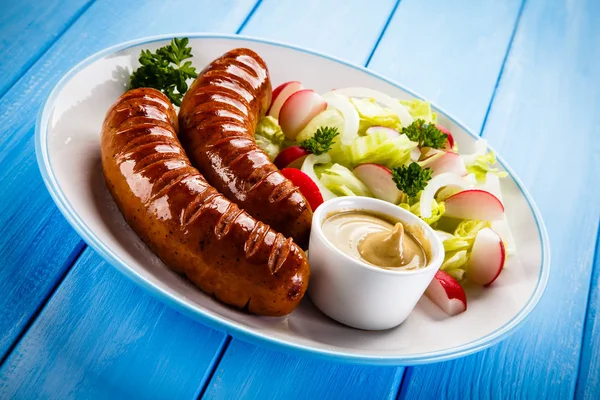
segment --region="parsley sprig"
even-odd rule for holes
[[[319,155],[325,153],[330,150],[333,143],[333,139],[340,134],[337,127],[319,127],[312,138],[307,139],[300,142],[300,146],[305,149],[316,155]]]
[[[444,147],[448,137],[448,135],[441,132],[434,124],[428,123],[421,119],[418,119],[408,126],[403,128],[401,133],[406,134],[411,141],[417,142],[419,147],[427,147],[439,149]]]
[[[182,99],[188,88],[186,81],[188,79],[197,77],[196,69],[191,65],[191,61],[182,62],[185,60],[192,57],[191,51],[191,47],[188,48],[189,38],[174,38],[169,45],[157,49],[155,53],[150,52],[150,50],[142,50],[139,59],[141,66],[133,72],[130,78],[131,88],[148,87],[157,89],[163,92],[175,105],[180,106]]]
[[[410,198],[416,197],[420,191],[424,189],[432,176],[432,170],[429,168],[422,168],[417,162],[412,162],[410,165],[397,167],[392,170],[392,177],[398,189]]]

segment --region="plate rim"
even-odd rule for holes
[[[38,113],[35,130],[35,149],[38,166],[47,189],[58,208],[69,223],[86,243],[102,256],[102,258],[154,297],[178,311],[212,328],[223,331],[234,337],[275,350],[284,350],[291,354],[303,356],[307,355],[332,361],[360,364],[385,365],[418,365],[455,359],[480,351],[493,345],[504,339],[522,325],[541,298],[545,291],[550,273],[550,246],[547,231],[540,212],[532,197],[514,172],[496,151],[497,160],[509,174],[526,200],[534,218],[541,245],[541,266],[535,290],[522,308],[507,322],[493,331],[468,343],[442,350],[404,355],[369,355],[324,348],[319,349],[309,345],[294,343],[284,339],[266,335],[253,328],[234,321],[228,321],[213,311],[200,309],[189,304],[148,281],[129,267],[92,231],[74,209],[61,189],[57,181],[49,160],[47,134],[49,119],[57,97],[73,76],[92,63],[113,53],[132,47],[178,37],[186,37],[196,39],[227,39],[236,41],[241,40],[267,44],[317,56],[360,71],[383,81],[404,91],[414,97],[423,100],[423,97],[406,87],[380,74],[339,58],[307,48],[278,41],[245,35],[195,32],[185,32],[148,36],[120,43],[94,53],[78,63],[60,78],[47,97]],[[430,103],[443,114],[475,139],[480,138],[461,122],[431,101]],[[493,151],[494,147],[487,145]]]

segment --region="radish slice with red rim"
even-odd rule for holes
[[[443,173],[431,179],[421,194],[420,203],[420,214],[422,218],[430,218],[432,214],[432,205],[435,195],[440,188],[447,186],[453,186],[462,189],[468,189],[471,185],[458,175],[451,173]]]

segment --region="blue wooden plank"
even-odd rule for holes
[[[81,241],[56,209],[45,189],[36,165],[33,141],[34,119],[43,101],[54,84],[66,71],[83,58],[105,47],[141,36],[180,31],[218,31],[233,32],[239,27],[255,4],[254,0],[226,1],[221,2],[180,0],[167,3],[159,0],[148,1],[142,6],[117,0],[102,0],[93,4],[80,18],[0,100],[0,124],[2,131],[0,139],[0,249],[2,256],[0,272],[0,309],[4,311],[0,323],[0,360],[4,357],[65,273],[82,247]],[[95,290],[91,281],[88,290]]]
[[[481,353],[453,362],[414,368],[403,386],[402,398],[431,398],[443,393],[452,400],[468,397],[489,398],[572,398],[576,385],[586,307],[600,211],[600,189],[597,184],[600,172],[597,130],[600,123],[597,107],[600,101],[600,46],[600,30],[596,27],[600,16],[600,3],[592,0],[571,3],[530,0],[526,5],[483,134],[518,173],[534,197],[546,222],[552,249],[552,270],[545,295],[524,326],[506,341]],[[596,386],[590,394],[596,399],[600,394]]]
[[[294,0],[264,0],[242,31],[241,34],[263,37],[300,46],[339,57],[360,65],[365,64],[382,31],[388,17],[400,0],[383,0],[366,3],[359,0],[344,1],[342,5],[339,1],[329,0],[307,0],[300,3]]]
[[[580,360],[578,377],[576,387],[575,398],[579,400],[593,400],[600,397],[600,288],[600,226],[597,233],[594,265],[590,285],[590,289],[586,319]]]
[[[447,112],[455,116],[476,132],[480,131],[497,79],[521,5],[521,0],[502,1],[442,0],[403,0],[369,65],[370,68],[407,86],[431,101],[443,106]]]
[[[149,296],[106,263],[88,247],[69,273],[60,290],[51,299],[38,319],[0,370],[0,398],[108,398],[117,394],[121,398],[195,398],[208,374],[215,355],[225,339],[223,334],[202,326]],[[90,281],[97,285],[90,291]]]
[[[233,339],[206,391],[206,398],[283,398],[300,393],[307,398],[394,398],[401,379],[403,368],[370,368],[346,366],[271,352]],[[498,15],[478,8],[479,14],[473,12],[465,2],[461,4],[465,11],[456,13],[465,17],[454,21],[465,30],[471,29],[467,23],[472,18],[483,19],[488,24],[500,27],[508,24],[509,29],[502,29],[503,34],[494,36],[495,42],[479,54],[483,58],[493,59],[498,49],[506,49],[520,8],[520,2],[512,1],[512,12]],[[291,25],[281,26],[273,38],[285,37],[288,42],[305,45],[304,40],[321,50],[327,50],[327,44],[321,44],[313,35],[311,28],[315,24],[300,20]],[[360,63],[367,62],[378,37],[372,34],[371,48],[365,44],[363,48],[358,47],[354,40],[341,41],[332,37],[333,42],[340,42],[335,49],[330,51],[334,55]],[[404,7],[402,1],[391,21],[410,23],[414,30],[420,31],[420,7]],[[270,20],[269,16],[261,16],[262,5],[249,23],[243,33],[265,36],[270,34],[266,21]],[[411,40],[420,40],[418,48],[434,52],[440,51],[437,39],[432,37],[410,35]],[[494,87],[472,85],[463,89],[475,97],[490,98]],[[423,9],[436,9],[443,13],[456,6],[454,2],[446,5],[442,2],[428,0],[420,3]],[[479,76],[487,81],[496,82],[501,65],[489,64],[485,73],[480,71]],[[420,70],[424,76],[438,76],[438,63],[427,65],[412,63],[412,68]],[[402,36],[395,36],[390,24],[380,43],[401,43]],[[377,47],[372,57],[380,68],[385,65],[386,48]],[[464,80],[472,71],[458,66],[452,72]],[[477,24],[469,33],[463,32],[459,36],[473,36],[476,42],[479,34]],[[454,84],[439,77],[438,81],[443,91]],[[473,50],[466,46],[457,50],[464,52],[453,55],[457,59]],[[398,55],[394,52],[389,52],[387,62],[393,62]],[[318,12],[328,16],[334,13],[322,8]],[[412,81],[405,82],[392,74],[393,78],[412,87]],[[277,16],[293,13],[279,9]],[[507,7],[494,3],[488,3],[489,7]],[[309,20],[314,20],[318,15],[309,16]],[[260,23],[252,23],[257,16]],[[353,39],[355,34],[345,34]],[[367,8],[362,14],[370,13]],[[334,35],[339,31],[333,31],[330,35]],[[314,33],[318,38],[322,34]],[[382,17],[380,24],[386,19]],[[483,108],[481,120],[485,112]]]
[[[89,6],[94,0],[71,0],[67,1],[53,0],[43,2],[27,0],[23,1],[3,2],[0,17],[0,58],[3,62],[0,66],[0,98],[16,81],[49,47]]]
[[[344,364],[327,363],[323,361],[297,357],[273,351],[267,351],[259,347],[234,339],[229,346],[211,381],[203,398],[208,399],[253,399],[276,398],[329,399],[396,399],[396,387],[399,387],[403,372],[402,367],[369,367]]]

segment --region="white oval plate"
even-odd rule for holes
[[[105,186],[100,166],[100,129],[106,110],[127,87],[129,73],[138,65],[137,59],[141,49],[155,49],[168,43],[172,35],[142,39],[117,45],[93,55],[69,71],[54,88],[39,116],[36,128],[36,150],[39,166],[47,187],[62,213],[88,244],[125,275],[167,304],[206,324],[252,342],[335,360],[375,364],[417,364],[451,359],[480,350],[500,340],[522,322],[541,297],[549,275],[549,252],[547,235],[538,210],[518,179],[499,157],[500,162],[510,175],[502,184],[507,216],[517,244],[517,254],[509,258],[505,270],[491,288],[468,289],[468,311],[454,317],[448,317],[427,299],[423,298],[408,319],[398,328],[380,332],[361,331],[343,326],[324,316],[305,298],[297,310],[287,317],[273,318],[251,316],[222,305],[167,268],[142,242],[125,222]],[[248,47],[259,53],[267,62],[274,86],[289,80],[297,80],[321,93],[333,88],[363,86],[380,90],[392,96],[407,99],[419,96],[370,71],[334,58],[280,43],[238,36],[199,34],[181,34],[190,38],[194,56],[193,63],[199,70],[226,51],[238,47]],[[462,152],[468,152],[478,137],[437,108],[440,123],[452,131]]]

